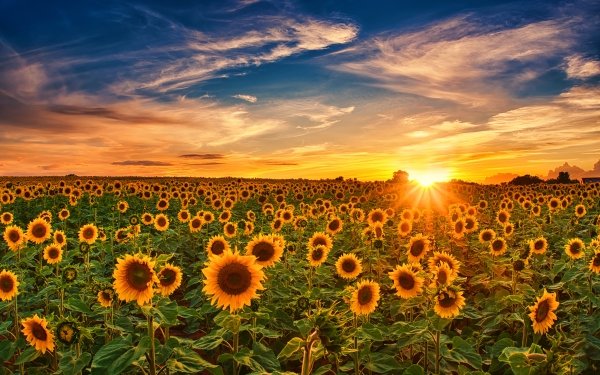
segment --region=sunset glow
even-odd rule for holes
[[[600,14],[597,3],[580,0],[561,2],[441,2],[437,6],[404,1],[347,2],[229,0],[193,2],[177,5],[167,1],[135,2],[107,1],[96,7],[85,2],[59,6],[51,2],[7,1],[0,4],[0,175],[9,175],[222,176],[270,178],[358,178],[362,180],[386,180],[397,170],[415,170],[410,177],[425,185],[450,178],[497,183],[525,173],[547,178],[567,169],[575,177],[600,175],[600,126],[600,78],[599,24],[591,15]],[[438,170],[452,170],[452,176],[439,174]]]

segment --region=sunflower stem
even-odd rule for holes
[[[233,333],[233,353],[234,357],[238,352],[239,348],[239,329],[236,329]],[[239,373],[239,366],[235,358],[233,360],[233,373],[234,375],[238,375]]]
[[[525,347],[527,343],[527,327],[526,322],[527,314],[525,314],[525,316],[523,320],[522,334],[521,347]]]
[[[436,336],[435,343],[436,345],[435,350],[436,348],[435,355],[435,373],[439,375],[440,373],[440,367],[439,369],[440,363],[440,330],[436,330]]]
[[[354,371],[355,375],[359,375],[359,358],[358,347],[357,326],[357,315],[353,313],[353,317],[354,337],[354,347],[355,351],[354,356]]]
[[[149,312],[147,316],[148,331],[148,335],[150,339],[150,352],[148,357],[149,361],[149,370],[151,375],[156,375],[155,358],[155,347],[154,336],[153,317],[151,313]]]

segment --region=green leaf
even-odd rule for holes
[[[332,365],[325,365],[320,367],[311,373],[313,374],[311,375],[324,375],[329,373],[332,372]]]
[[[175,373],[199,373],[207,369],[216,369],[221,367],[209,362],[202,358],[199,354],[188,348],[173,348],[173,357],[167,361],[167,367]]]
[[[92,362],[91,369],[91,374],[102,374],[109,373],[109,370],[113,364],[117,362],[121,364],[127,363],[129,358],[132,361],[127,364],[128,367],[136,358],[131,358],[133,353],[130,352],[135,349],[134,348],[131,342],[131,338],[118,337],[101,347],[95,354]],[[125,370],[125,368],[121,368],[117,373],[119,373]]]
[[[295,337],[288,341],[288,342],[278,355],[277,358],[281,360],[286,360],[294,356],[300,349],[304,347],[305,343],[304,339],[297,337]]]
[[[264,367],[254,359],[251,351],[247,348],[242,348],[238,353],[234,354],[233,358],[237,363],[248,367],[252,370],[257,372],[264,373],[265,371]]]
[[[370,323],[366,322],[366,323],[362,324],[358,331],[358,337],[375,341],[383,341],[384,339],[383,334],[379,328],[374,325]]]
[[[12,341],[8,341],[4,340],[6,341],[0,341],[0,362],[2,362],[6,361],[13,356],[13,355],[15,351],[16,347]]]
[[[372,352],[361,358],[361,360],[366,368],[371,371],[377,373],[387,373],[394,372],[396,373],[402,368],[396,359],[392,356],[386,353]]]
[[[156,311],[158,315],[160,325],[173,326],[178,324],[178,318],[177,320],[178,312],[178,306],[177,302],[166,299],[160,299],[156,305],[154,311]]]
[[[209,335],[202,337],[194,342],[192,346],[194,349],[211,350],[215,349],[220,346],[220,344],[224,341],[223,336],[225,329],[220,329],[215,331]]]
[[[15,365],[18,365],[33,361],[39,357],[41,353],[37,351],[34,347],[29,347],[23,351],[19,357],[15,362]]]
[[[92,311],[89,307],[84,301],[77,299],[73,298],[70,298],[64,303],[64,307],[69,310],[82,313],[88,315],[90,315],[94,313]]]
[[[112,374],[116,374],[120,373],[129,367],[133,362],[137,360],[141,357],[147,352],[150,347],[150,338],[145,335],[140,341],[136,347],[130,349],[126,352],[120,356],[110,365],[108,369],[108,373]]]
[[[425,374],[424,370],[421,366],[414,364],[405,369],[404,372],[401,374],[406,375],[423,375]]]
[[[281,368],[280,364],[273,350],[267,347],[259,342],[255,342],[252,347],[252,350],[254,354],[253,356],[259,364],[269,371],[280,370]]]
[[[79,358],[76,358],[72,353],[68,353],[62,357],[59,363],[59,367],[62,374],[67,375],[76,375],[86,367],[92,359],[92,355],[87,352],[83,352]]]
[[[237,315],[233,315],[226,311],[222,311],[222,312],[216,315],[214,319],[215,323],[220,327],[226,328],[228,330],[233,333],[239,332],[240,327],[241,323],[241,318]]]
[[[452,340],[452,349],[446,351],[445,358],[450,361],[463,364],[467,364],[476,369],[480,369],[482,364],[482,359],[473,346],[459,336],[455,336]]]

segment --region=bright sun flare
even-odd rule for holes
[[[429,187],[433,184],[437,182],[441,182],[449,180],[449,172],[445,170],[428,170],[424,171],[412,172],[410,173],[410,177],[420,185],[423,187]]]

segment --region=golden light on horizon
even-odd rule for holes
[[[434,170],[429,170],[413,171],[409,173],[410,178],[418,183],[421,187],[431,187],[435,183],[448,181],[450,178],[450,171],[443,169],[436,169]]]

